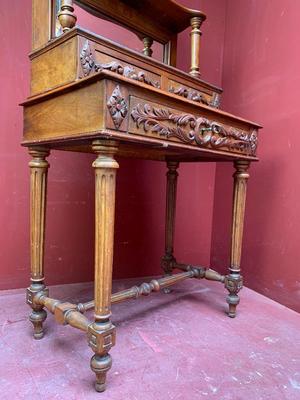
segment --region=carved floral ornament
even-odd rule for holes
[[[207,98],[203,93],[194,89],[183,86],[175,87],[171,86],[170,88],[169,86],[169,92],[186,98],[193,101],[208,105],[215,108],[219,108],[220,104],[220,95],[214,91],[210,102]]]
[[[169,92],[173,93],[186,98],[193,101],[199,102],[204,104],[209,105],[209,102],[204,95],[200,92],[193,89],[182,86],[176,88],[172,86],[169,88]]]
[[[145,132],[149,131],[157,133],[161,136],[168,138],[175,137],[184,143],[191,144],[195,143],[199,146],[204,147],[209,147],[215,149],[222,148],[226,148],[231,151],[238,150],[247,155],[255,155],[257,144],[257,134],[254,130],[250,133],[232,128],[228,128],[218,123],[202,117],[196,117],[191,114],[183,114],[175,113],[167,109],[163,108],[154,107],[148,104],[139,104],[131,110],[131,116],[133,120],[138,128],[143,127]]]
[[[107,106],[115,126],[118,129],[126,116],[128,112],[128,106],[126,101],[120,90],[119,85],[117,85],[113,91],[107,103]]]
[[[80,53],[80,60],[84,76],[88,76],[93,69],[95,64],[92,51],[88,39],[84,44]]]
[[[119,61],[113,61],[106,63],[95,63],[94,56],[90,44],[88,40],[86,40],[81,50],[80,55],[80,61],[84,76],[88,76],[92,71],[99,72],[103,70],[108,70],[123,76],[149,85],[160,89],[160,83],[154,79],[150,78],[146,72],[141,70],[136,70],[133,66],[121,64]]]
[[[241,276],[233,277],[229,275],[228,274],[225,278],[225,285],[226,289],[231,293],[229,294],[234,294],[236,295],[243,287],[243,279]]]
[[[116,61],[112,61],[112,62],[100,64],[95,64],[95,71],[98,72],[104,70],[108,70],[116,73],[123,76],[137,81],[142,82],[154,87],[159,88],[160,88],[160,86],[159,82],[152,79],[143,71],[142,70],[138,71],[133,67],[129,65],[122,65],[120,62]]]

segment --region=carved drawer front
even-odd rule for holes
[[[104,70],[114,72],[127,78],[135,80],[156,88],[161,88],[161,79],[160,75],[154,73],[147,70],[108,55],[97,51],[95,53],[95,59],[96,59],[94,68],[96,72]]]
[[[168,91],[175,94],[196,102],[218,108],[220,101],[220,97],[219,93],[214,92],[212,93],[208,93],[202,90],[196,89],[183,84],[174,80],[168,80]]]
[[[87,40],[81,41],[80,59],[81,69],[81,77],[86,77],[94,72],[109,71],[120,75],[146,84],[156,88],[161,88],[161,79],[160,75],[149,71],[145,69],[114,56],[106,53],[106,49],[109,53],[109,49],[107,49],[102,45],[100,50],[97,45]]]
[[[209,149],[227,151],[233,153],[237,153],[251,156],[255,156],[257,145],[257,131],[252,129],[244,130],[235,128],[211,119],[187,113],[162,105],[146,101],[136,97],[131,97],[129,115],[129,125],[128,130],[130,134],[146,135],[160,138]]]

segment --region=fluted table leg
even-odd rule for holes
[[[30,171],[30,224],[31,234],[30,238],[31,254],[31,284],[27,291],[27,303],[33,308],[29,318],[33,324],[34,330],[34,339],[41,339],[43,336],[43,323],[48,315],[42,305],[36,304],[35,299],[37,294],[42,292],[48,296],[48,291],[45,286],[44,281],[44,248],[45,226],[47,176],[47,172],[49,165],[45,158],[49,155],[49,150],[45,148],[37,147],[28,149],[32,159],[29,163]]]
[[[231,260],[229,269],[229,273],[225,278],[225,286],[229,292],[227,299],[227,303],[229,304],[229,310],[228,315],[232,318],[236,316],[236,308],[239,303],[239,298],[238,293],[241,289],[243,285],[243,281],[240,268],[241,255],[243,231],[245,207],[247,181],[249,177],[248,169],[250,164],[248,161],[237,160],[234,164],[236,170],[233,176],[234,178],[233,206],[232,223],[231,248]]]
[[[176,261],[173,254],[174,250],[175,219],[176,209],[176,202],[177,182],[178,174],[177,170],[179,166],[179,162],[168,161],[167,166],[168,170],[167,175],[166,205],[165,228],[165,253],[162,258],[161,265],[166,275],[170,275],[172,272],[172,265]],[[166,288],[163,290],[167,293],[170,292],[170,288]]]
[[[95,171],[95,287],[94,291],[95,305],[94,323],[89,326],[88,331],[88,341],[89,345],[95,353],[91,360],[91,369],[96,373],[96,381],[95,388],[99,393],[105,390],[106,373],[111,368],[112,360],[108,352],[115,343],[115,328],[110,321],[111,311],[112,272],[113,256],[114,225],[116,169],[119,167],[113,156],[117,151],[117,146],[116,142],[105,140],[98,140],[93,142],[93,151],[98,155],[93,164]]]

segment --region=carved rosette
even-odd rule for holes
[[[84,76],[88,76],[93,69],[95,64],[93,55],[88,39],[83,46],[81,51],[80,54],[80,60],[82,69]]]
[[[202,117],[197,117],[191,114],[181,114],[173,112],[165,108],[160,108],[152,106],[148,104],[139,104],[132,109],[131,116],[133,120],[138,128],[143,127],[145,132],[153,132],[167,138],[174,137],[187,144],[195,144],[201,147],[209,147],[213,149],[225,148],[230,151],[237,150],[247,155],[255,155],[257,144],[257,134],[255,130],[250,133],[230,127],[226,127],[218,123]]]
[[[134,67],[126,65],[124,66],[120,63],[117,61],[112,61],[112,62],[100,64],[95,64],[95,71],[97,72],[105,70],[109,70],[110,71],[131,79],[144,83],[157,88],[161,88],[159,82],[154,80],[147,75],[144,71],[139,71],[134,68]]]
[[[116,129],[119,129],[122,123],[128,112],[128,107],[127,103],[120,90],[119,85],[117,85],[115,89],[113,91],[107,103],[108,108]]]

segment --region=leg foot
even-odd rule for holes
[[[114,346],[115,342],[115,328],[108,319],[108,321],[100,323],[95,322],[88,327],[88,343],[89,345],[95,353],[91,360],[90,365],[92,370],[96,375],[96,380],[95,387],[96,391],[101,392],[105,390],[106,375],[112,365],[112,359],[108,352]]]
[[[238,295],[228,295],[226,299],[227,302],[229,306],[228,315],[231,318],[235,318],[236,316],[236,310],[238,303],[239,305],[240,300]]]
[[[103,356],[95,355],[91,358],[91,362],[90,365],[92,370],[96,375],[96,377],[95,388],[97,392],[104,392],[106,388],[106,375],[109,369],[111,368],[112,364],[112,360],[111,356],[108,354]]]
[[[227,296],[226,300],[229,306],[228,316],[232,318],[236,317],[236,308],[240,301],[239,296],[236,294],[242,289],[243,285],[243,281],[242,276],[238,275],[227,275],[225,278],[225,286],[228,291],[229,291],[229,295]]]
[[[45,310],[42,309],[37,311],[34,310],[32,311],[29,317],[29,319],[32,323],[34,328],[34,333],[33,335],[36,340],[42,339],[44,335],[43,324],[47,317],[47,314]]]
[[[42,339],[44,335],[43,324],[47,317],[47,312],[43,308],[43,306],[38,303],[37,298],[42,294],[48,296],[49,292],[43,283],[39,283],[33,282],[27,290],[26,297],[26,301],[28,305],[32,308],[32,312],[29,316],[29,319],[33,325],[34,331],[34,339]]]

